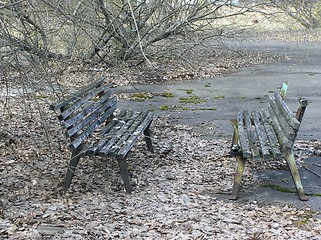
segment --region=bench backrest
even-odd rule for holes
[[[108,119],[113,113],[116,108],[116,97],[112,97],[112,84],[104,84],[104,78],[101,78],[94,82],[63,99],[56,102],[50,105],[50,110],[59,110],[60,112],[58,118],[66,129],[66,136],[71,139],[70,147],[74,149],[78,148],[95,130],[98,127]]]
[[[274,129],[276,133],[281,149],[291,149],[293,145],[298,132],[303,115],[308,102],[300,99],[300,106],[298,110],[297,115],[300,111],[300,119],[296,118],[289,108],[287,106],[282,98],[278,92],[275,92],[274,95],[270,96],[268,103],[269,118]]]

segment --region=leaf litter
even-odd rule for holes
[[[48,104],[55,99],[52,92],[42,85],[35,94],[20,90],[19,84],[15,83],[9,87],[15,90],[11,93],[0,96],[0,103],[4,110],[0,116],[1,123],[0,134],[0,239],[7,239],[321,239],[320,220],[315,212],[308,208],[304,209],[295,208],[283,203],[269,204],[260,199],[247,202],[227,200],[227,195],[231,192],[235,168],[234,157],[229,156],[230,139],[213,140],[204,140],[194,132],[192,127],[180,124],[170,116],[156,117],[151,127],[155,151],[154,155],[147,151],[143,139],[134,146],[128,159],[131,184],[134,190],[131,195],[125,194],[116,161],[97,157],[85,158],[80,160],[70,188],[66,194],[62,193],[62,184],[67,168],[70,155],[63,132],[54,113],[48,110]],[[280,58],[275,56],[255,54],[244,55],[239,52],[227,51],[223,54],[218,50],[211,52],[205,51],[194,51],[195,59],[190,59],[189,64],[168,58],[157,61],[151,66],[134,68],[123,66],[113,71],[97,65],[92,70],[111,79],[117,79],[116,85],[124,85],[129,83],[128,76],[131,76],[131,82],[155,82],[213,76],[217,76],[240,67],[274,61]],[[85,66],[72,65],[62,72],[57,82],[68,90],[88,83],[93,75],[80,70]],[[244,170],[243,192],[250,192],[261,183],[253,176],[256,170],[271,168],[284,168],[285,163],[275,162],[264,164],[249,162],[250,167]],[[320,141],[296,141],[295,152],[301,164],[308,155],[320,155]]]
[[[55,115],[49,111],[46,101],[39,101],[37,107],[32,99],[16,97],[8,103],[12,113],[7,115],[2,127],[0,144],[1,150],[0,181],[1,199],[0,237],[4,239],[178,239],[321,239],[320,227],[321,221],[310,209],[298,209],[285,204],[267,204],[260,200],[247,202],[235,202],[227,200],[227,196],[231,191],[236,162],[229,154],[230,139],[214,140],[201,140],[191,127],[178,123],[167,116],[155,118],[151,127],[155,149],[155,154],[147,152],[143,139],[134,147],[128,160],[131,181],[134,191],[130,196],[124,192],[117,164],[113,159],[91,158],[80,159],[70,190],[66,194],[62,193],[62,183],[70,155],[66,141]],[[300,152],[302,162],[308,153],[301,154],[301,149],[309,149],[310,154],[319,151],[320,142],[302,142],[296,143],[296,153]],[[245,171],[243,191],[251,192],[258,184],[258,180],[253,177],[254,170]],[[39,107],[42,110],[45,122],[41,120],[38,115]],[[30,107],[27,111],[22,111],[26,102]],[[253,165],[255,170],[262,167]]]

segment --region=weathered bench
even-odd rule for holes
[[[294,115],[287,106],[282,98],[285,93],[283,88],[279,93],[275,92],[268,100],[268,108],[266,112],[261,109],[250,113],[247,111],[238,111],[236,119],[232,119],[231,123],[234,129],[234,132],[231,149],[231,153],[236,157],[237,165],[232,192],[228,199],[237,199],[240,184],[245,164],[246,159],[261,159],[268,160],[272,158],[278,160],[283,158],[287,162],[299,196],[300,200],[308,200],[308,197],[304,193],[301,181],[294,157],[293,150],[293,145],[297,135],[308,102],[300,97],[299,100],[300,105],[294,117]]]
[[[130,110],[116,110],[116,98],[112,93],[112,84],[104,84],[104,78],[101,78],[96,81],[82,88],[69,96],[50,105],[50,109],[60,112],[58,118],[66,129],[66,136],[70,138],[70,147],[72,151],[71,159],[68,168],[63,187],[66,192],[68,189],[74,174],[78,162],[81,157],[90,156],[96,156],[109,157],[117,159],[125,189],[127,193],[131,193],[132,189],[130,183],[126,159],[130,151],[138,137],[144,134],[148,151],[153,151],[151,136],[149,128],[153,118],[152,112],[134,112]]]

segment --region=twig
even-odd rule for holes
[[[136,20],[133,9],[131,5],[130,0],[127,0],[131,13],[133,20],[136,30],[137,34],[138,42],[141,52],[148,63],[149,64],[151,65],[151,63],[145,54],[141,43],[141,38],[140,34]]]

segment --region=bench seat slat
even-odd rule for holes
[[[265,130],[263,126],[262,121],[260,118],[260,115],[258,111],[253,111],[252,114],[252,116],[259,142],[260,146],[261,153],[264,159],[268,160],[269,158],[270,160],[270,154],[269,147],[270,149],[268,138],[266,134]]]
[[[262,120],[263,118],[263,125],[265,129],[266,134],[268,138],[272,154],[275,159],[279,159],[281,157],[281,153],[279,147],[278,140],[277,142],[277,137],[272,127],[268,121],[268,119],[264,111],[260,109],[259,113]]]
[[[140,120],[139,117],[140,113],[138,112],[134,112],[136,113],[133,113],[132,117],[128,119],[128,120],[118,132],[117,130],[117,140],[114,145],[110,150],[108,154],[109,156],[113,156],[113,157],[117,156],[117,153],[124,143],[129,137],[135,129],[137,125],[138,125]]]
[[[244,129],[244,121],[243,112],[238,112],[237,115],[238,128],[239,136],[239,143],[241,147],[244,158],[250,158],[252,154],[251,153],[250,148],[249,150],[249,145],[248,141],[247,134]]]
[[[120,148],[119,145],[117,145],[119,141],[124,135],[134,121],[133,119],[130,119],[126,121],[127,122],[120,120],[119,122],[113,129],[113,131],[109,133],[108,137],[111,136],[110,140],[107,143],[106,141],[106,145],[101,148],[98,153],[99,156],[115,156],[115,154],[110,154]]]
[[[95,156],[101,148],[105,146],[107,143],[109,141],[107,140],[112,138],[113,130],[115,131],[115,128],[114,128],[118,123],[119,125],[119,121],[118,119],[114,119],[110,121],[109,122],[105,127],[104,127],[99,135],[104,137],[99,139],[97,142],[93,142],[92,144],[87,151],[87,155],[90,156]],[[110,135],[107,135],[108,134]]]
[[[126,155],[133,145],[135,141],[143,132],[150,124],[152,120],[153,116],[153,114],[151,113],[144,113],[143,116],[143,121],[139,122],[139,124],[136,128],[135,130],[123,145],[121,149],[119,150],[117,155],[123,157]]]
[[[252,154],[252,158],[257,160],[258,159],[260,158],[260,154],[259,150],[257,146],[257,136],[255,131],[253,131],[252,126],[252,122],[251,117],[248,111],[244,111],[243,113],[244,117],[244,121],[246,130],[247,132],[249,142]]]

